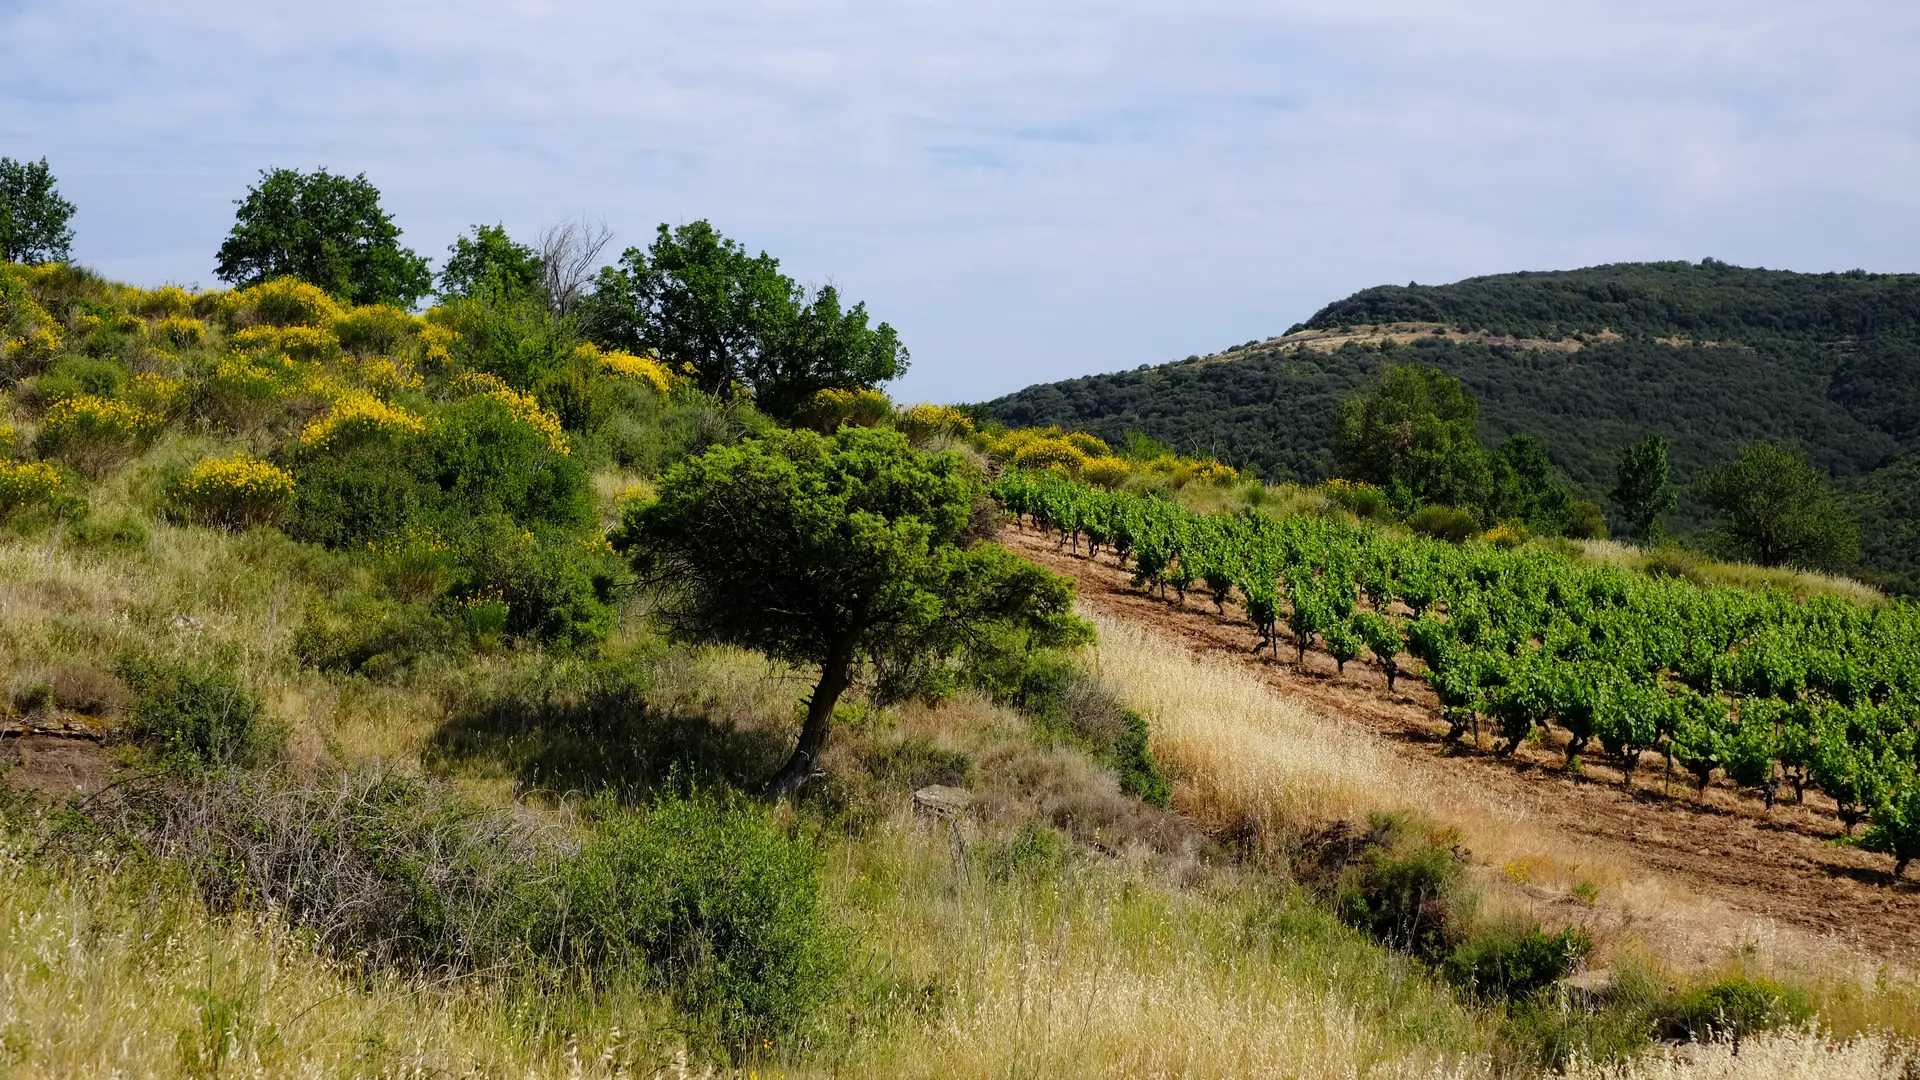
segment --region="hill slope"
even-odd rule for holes
[[[1075,426],[1113,440],[1138,429],[1181,449],[1308,480],[1329,474],[1335,404],[1387,363],[1415,360],[1455,374],[1481,400],[1483,435],[1492,441],[1523,430],[1543,439],[1552,457],[1589,496],[1604,496],[1619,449],[1651,432],[1671,440],[1676,478],[1683,483],[1753,439],[1770,438],[1801,448],[1838,481],[1857,490],[1872,570],[1904,577],[1920,569],[1920,551],[1897,525],[1920,468],[1872,476],[1920,446],[1920,275],[1808,274],[1741,268],[1709,262],[1620,264],[1563,272],[1497,275],[1440,286],[1381,286],[1331,304],[1284,336],[1216,355],[1157,367],[1034,386],[986,404],[1006,424]],[[1698,509],[1683,504],[1676,521],[1683,527],[1698,524]]]

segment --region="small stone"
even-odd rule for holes
[[[178,631],[189,632],[196,632],[203,629],[204,623],[200,618],[184,615],[175,615],[171,621],[172,628]]]
[[[956,818],[964,814],[970,807],[973,800],[972,794],[965,789],[941,785],[930,785],[913,792],[913,805],[916,812],[944,819]]]

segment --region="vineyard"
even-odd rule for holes
[[[1016,519],[1059,534],[1061,546],[1110,553],[1151,593],[1203,593],[1221,612],[1236,593],[1264,646],[1278,652],[1284,622],[1298,658],[1318,646],[1339,665],[1370,655],[1392,682],[1412,670],[1431,683],[1455,739],[1491,737],[1495,754],[1510,755],[1526,741],[1563,735],[1569,771],[1597,747],[1619,765],[1628,784],[1649,754],[1689,774],[1703,790],[1717,775],[1773,804],[1817,789],[1835,802],[1849,842],[1894,857],[1896,877],[1920,854],[1920,620],[1910,605],[1862,606],[1834,598],[1796,599],[1782,592],[1707,585],[1583,564],[1550,549],[1482,543],[1459,546],[1301,514],[1279,519],[1252,509],[1233,514],[1198,515],[1162,498],[1085,486],[1051,472],[1007,469],[992,492]]]

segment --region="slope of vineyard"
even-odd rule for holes
[[[1920,802],[1920,621],[1905,603],[1865,607],[1829,597],[1798,601],[1779,593],[1707,586],[1582,565],[1549,551],[1452,546],[1424,539],[1400,539],[1344,522],[1256,514],[1198,516],[1162,499],[1099,491],[1048,473],[1005,472],[994,489],[1008,509],[1093,555],[1105,548],[1136,584],[1165,597],[1196,591],[1219,607],[1236,594],[1261,646],[1279,656],[1282,624],[1299,663],[1310,648],[1323,648],[1338,667],[1370,655],[1392,682],[1416,660],[1447,726],[1445,742],[1492,743],[1496,756],[1510,758],[1543,739],[1563,747],[1563,774],[1579,775],[1584,757],[1609,761],[1629,785],[1653,763],[1680,769],[1703,793],[1715,780],[1761,794],[1767,807],[1824,794],[1848,837],[1870,817],[1862,844],[1891,854],[1896,876],[1920,853],[1920,823],[1904,817],[1906,807]]]
[[[1619,264],[1566,272],[1499,275],[1439,286],[1382,286],[1331,304],[1288,335],[1172,364],[1033,386],[989,402],[983,408],[1009,426],[1059,425],[1119,442],[1129,430],[1140,430],[1187,453],[1212,454],[1233,465],[1253,464],[1271,478],[1329,476],[1334,405],[1387,363],[1417,361],[1456,375],[1481,403],[1482,435],[1491,442],[1522,431],[1538,438],[1586,497],[1604,498],[1621,448],[1651,433],[1672,443],[1675,479],[1684,484],[1752,439],[1773,439],[1798,447],[1839,481],[1867,477],[1920,444],[1920,275],[1807,274],[1747,269],[1708,263]],[[1862,485],[1869,569],[1900,577],[1920,569],[1920,548],[1886,525],[1913,496],[1908,473],[1888,473]],[[1684,499],[1673,520],[1684,531],[1700,524],[1701,508]]]

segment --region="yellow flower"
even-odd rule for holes
[[[342,315],[341,307],[324,290],[291,277],[282,277],[248,288],[221,295],[220,306],[231,320],[251,316],[247,321],[255,321],[275,326],[302,326],[314,328],[330,328]]]
[[[453,389],[481,395],[504,403],[516,419],[532,428],[546,439],[551,450],[559,455],[570,455],[570,449],[562,426],[557,417],[543,409],[533,397],[515,391],[497,377],[484,373],[464,373],[452,382]]]
[[[227,527],[242,527],[269,522],[283,513],[290,506],[295,486],[291,473],[268,462],[242,454],[230,458],[202,460],[176,485],[172,493],[175,503],[188,517]]]
[[[153,325],[150,330],[153,340],[178,347],[188,347],[200,345],[206,337],[206,325],[198,319],[180,316],[168,316]]]
[[[640,356],[624,351],[604,351],[591,343],[578,346],[576,356],[596,364],[613,376],[645,384],[662,396],[670,396],[680,381],[664,363],[652,356]]]
[[[367,432],[416,434],[425,430],[424,420],[416,414],[388,404],[366,390],[353,390],[345,393],[335,400],[330,411],[309,423],[302,431],[299,443],[309,449],[325,449],[345,432]]]
[[[452,363],[451,346],[461,337],[457,332],[443,325],[429,322],[421,327],[416,339],[423,348],[423,361],[426,366],[437,369]]]
[[[17,465],[0,460],[0,519],[24,507],[47,503],[59,495],[63,486],[63,480],[59,472],[45,462],[31,462]]]

